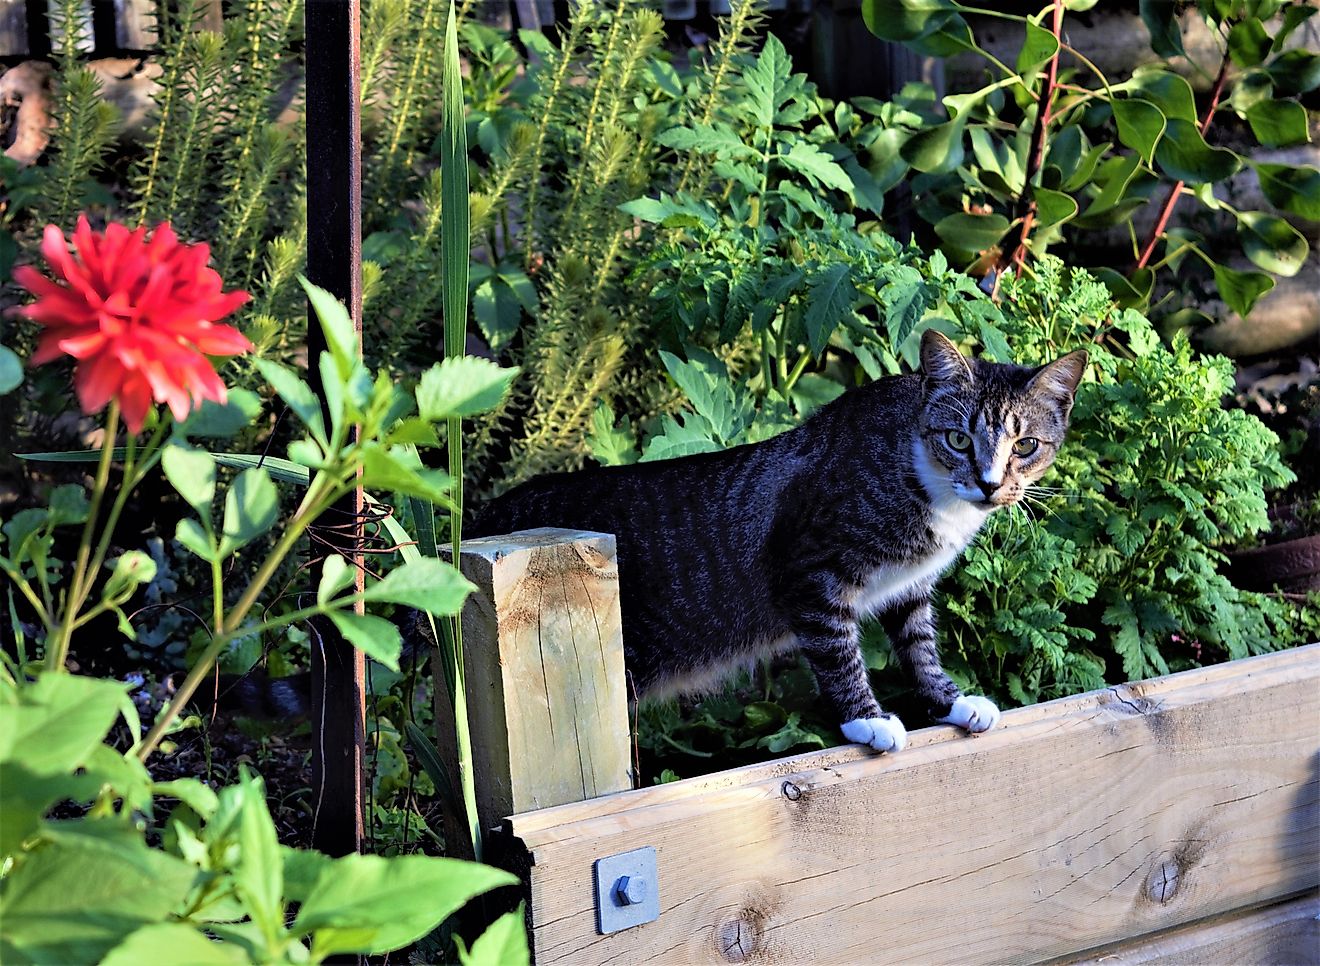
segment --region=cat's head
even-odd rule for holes
[[[918,470],[933,499],[952,497],[989,509],[1015,504],[1051,465],[1064,439],[1076,390],[1087,367],[1087,352],[1075,351],[1037,369],[966,359],[949,339],[934,330],[926,330],[920,349],[925,401],[919,423]]]

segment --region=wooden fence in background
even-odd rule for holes
[[[630,755],[618,607],[611,539],[598,535],[539,531],[472,542],[462,567],[480,588],[464,616],[470,707],[486,709],[474,722],[475,767],[489,852],[526,878],[529,929],[538,966],[613,964],[1102,962],[1315,963],[1320,877],[1320,644],[1007,711],[995,731],[972,738],[948,726],[917,730],[901,754],[877,756],[850,745],[654,787],[600,794],[629,784],[616,764]],[[657,920],[603,936],[597,929],[595,860],[649,846],[656,852]]]

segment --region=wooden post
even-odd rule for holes
[[[361,352],[361,172],[359,57],[359,0],[311,0],[305,5],[308,231],[308,278],[344,302],[353,320]],[[316,812],[312,846],[333,856],[359,851],[363,835],[364,655],[343,639],[329,622],[315,622],[312,652],[312,725],[318,732],[313,748],[313,788]],[[362,489],[330,512],[335,519],[327,520],[357,574],[357,590],[362,590]],[[308,338],[309,380],[319,392],[318,358],[326,348],[324,335],[309,306]]]
[[[633,787],[615,543],[613,535],[541,528],[506,536],[465,540],[459,569],[478,586],[463,613],[464,657],[480,826],[488,832],[514,813],[587,799]],[[452,712],[444,686],[436,685],[436,720],[441,754],[449,764],[457,761]],[[466,839],[465,825],[447,819],[450,854]],[[437,655],[435,669],[437,683],[445,679]]]
[[[27,9],[23,3],[12,3],[0,8],[0,56],[7,57],[24,55],[28,53],[28,32]]]

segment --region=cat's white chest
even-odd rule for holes
[[[987,512],[964,501],[956,501],[960,505],[948,504],[932,508],[931,526],[936,538],[937,549],[928,556],[915,561],[882,565],[871,572],[863,585],[856,590],[852,602],[859,616],[869,616],[883,609],[885,605],[904,596],[913,586],[931,582],[947,569],[970,542],[986,519]]]

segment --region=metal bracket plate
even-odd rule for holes
[[[654,847],[644,847],[598,859],[593,864],[595,905],[598,933],[608,934],[656,920],[659,915],[659,895],[656,851]]]

